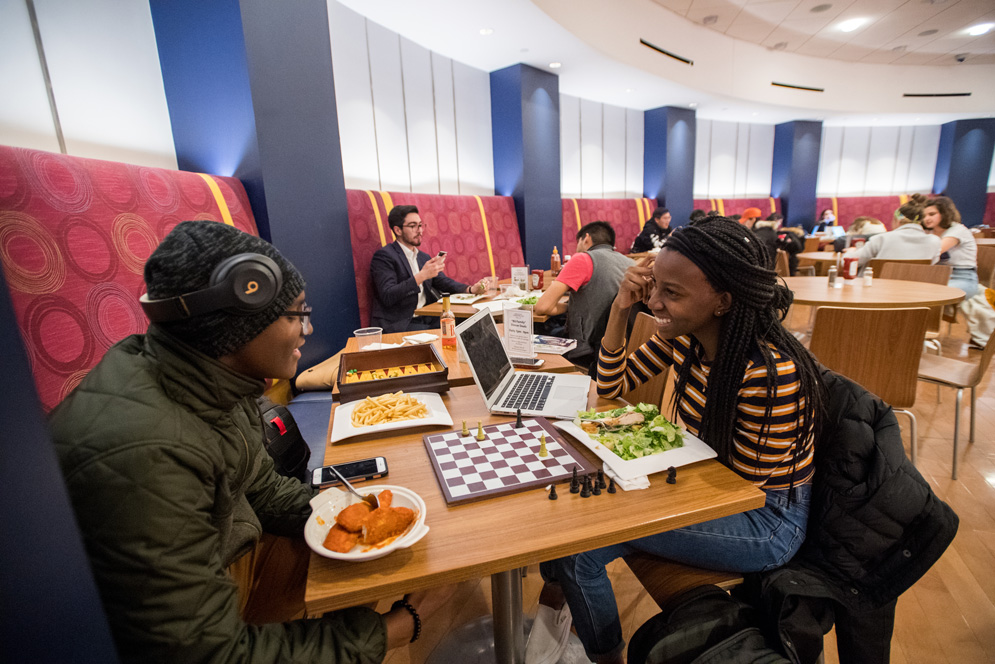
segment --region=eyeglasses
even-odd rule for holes
[[[304,303],[299,311],[288,310],[283,313],[284,316],[294,317],[298,317],[301,319],[302,331],[304,335],[308,334],[308,329],[310,321],[310,316],[313,308],[306,303]]]
[[[413,223],[411,224],[403,224],[403,228],[414,229],[423,229],[424,227],[424,223]]]

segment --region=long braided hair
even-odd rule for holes
[[[667,238],[664,248],[678,252],[696,264],[717,292],[730,292],[733,301],[721,327],[717,354],[710,369],[700,435],[717,453],[720,460],[727,464],[731,462],[738,396],[750,357],[756,349],[763,359],[767,371],[766,400],[763,425],[759,434],[760,441],[767,437],[777,390],[777,370],[771,345],[794,362],[800,383],[799,403],[800,430],[792,461],[793,466],[799,462],[808,437],[817,437],[824,417],[825,390],[815,359],[782,324],[793,298],[791,291],[779,282],[773,267],[773,260],[764,245],[750,229],[728,218],[711,217],[677,229]],[[691,373],[692,361],[685,361],[678,369],[673,404],[675,418],[684,398],[684,390]],[[692,353],[701,353],[700,343],[692,337]]]

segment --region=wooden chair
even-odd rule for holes
[[[963,390],[970,387],[970,425],[969,442],[974,443],[975,434],[976,388],[987,370],[995,350],[995,335],[992,335],[983,350],[979,360],[975,362],[967,362],[952,358],[923,354],[918,368],[918,380],[941,386],[951,387],[957,390],[955,408],[953,444],[952,479],[957,479],[960,418]]]
[[[978,245],[977,250],[977,269],[979,282],[981,289],[991,287],[992,279],[995,274],[995,246]]]
[[[650,380],[631,391],[622,395],[625,400],[633,404],[642,402],[652,404],[662,408],[663,397],[669,372],[669,368]],[[627,353],[631,353],[651,338],[656,331],[656,323],[653,316],[639,311],[634,321],[627,345]]]
[[[915,465],[917,453],[917,422],[910,409],[915,403],[923,341],[929,312],[929,308],[887,309],[823,307],[817,309],[809,348],[818,360],[828,368],[853,380],[910,418],[911,462]]]
[[[818,251],[820,248],[821,238],[817,237],[806,237],[804,241],[804,247],[803,251],[807,253],[812,252]]]
[[[867,267],[871,267],[875,276],[880,275],[884,265],[888,263],[895,263],[919,265],[929,265],[932,261],[929,259],[885,259],[876,258],[868,260]]]
[[[778,249],[776,254],[775,267],[775,271],[778,276],[785,277],[790,275],[789,261],[788,254],[784,250]]]
[[[952,269],[950,265],[924,265],[905,262],[887,262],[881,267],[880,278],[885,279],[912,281],[942,285],[946,285],[949,280]],[[943,305],[930,308],[930,314],[927,320],[926,342],[940,355],[940,346],[937,340],[940,334],[943,311]]]

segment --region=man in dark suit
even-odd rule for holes
[[[440,323],[438,317],[414,316],[415,310],[440,299],[442,293],[483,293],[488,289],[485,278],[471,286],[447,277],[442,271],[444,267],[444,256],[431,257],[420,249],[424,225],[415,205],[398,205],[389,212],[388,222],[396,241],[378,250],[372,258],[370,269],[374,290],[374,299],[370,325],[382,328],[384,333],[438,328]]]

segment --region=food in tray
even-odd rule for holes
[[[391,507],[393,495],[388,488],[377,495],[380,507],[374,510],[365,502],[350,505],[339,512],[335,518],[336,522],[329,531],[324,541],[324,546],[330,550],[340,553],[349,553],[358,543],[372,547],[385,545],[405,532],[415,520],[417,514],[407,507]]]
[[[591,438],[602,444],[624,460],[631,460],[684,446],[682,430],[661,415],[658,407],[640,402],[637,406],[630,406],[599,412],[593,410],[579,412],[575,424],[589,434]]]
[[[525,297],[515,300],[520,304],[524,306],[533,306],[537,303],[538,299],[538,295],[533,295],[531,296]]]
[[[411,396],[400,392],[373,397],[368,396],[354,408],[351,414],[351,422],[354,427],[362,427],[399,421],[426,418],[430,414],[425,404]]]
[[[429,373],[440,371],[441,368],[432,363],[417,363],[419,364],[395,366],[383,369],[363,370],[351,369],[346,371],[345,380],[346,383],[351,383],[400,377],[422,373]]]

